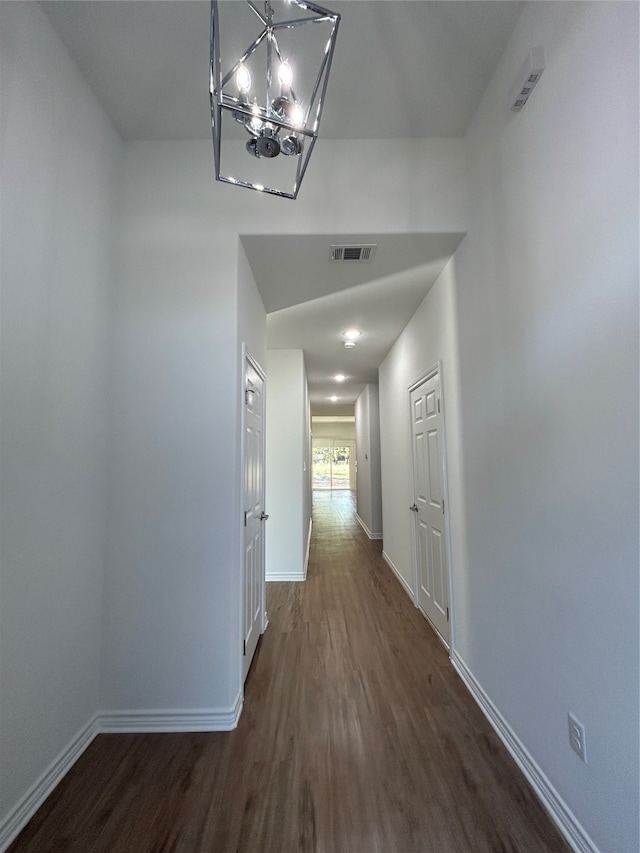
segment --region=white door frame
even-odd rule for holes
[[[241,580],[239,602],[239,670],[240,684],[244,693],[244,654],[243,650],[244,640],[244,615],[245,569],[244,537],[245,475],[245,446],[246,430],[245,407],[245,366],[248,361],[263,381],[263,412],[262,451],[266,469],[266,374],[243,341],[240,375],[240,387],[239,391],[240,407],[240,432],[241,436],[240,459],[240,502],[238,515],[240,552],[240,569],[239,576]],[[261,602],[260,607],[262,615],[261,626],[261,635],[265,632],[268,622],[266,607],[265,554],[265,535],[262,539],[262,560],[263,570],[260,590]],[[263,487],[262,506],[265,507],[265,479],[263,470]]]
[[[445,502],[445,530],[447,553],[447,569],[449,612],[449,641],[448,650],[450,654],[454,647],[454,601],[452,575],[451,527],[450,522],[451,515],[448,482],[447,447],[446,430],[446,410],[442,360],[440,359],[429,369],[408,386],[408,396],[409,424],[412,425],[411,398],[412,392],[424,382],[438,373],[439,377],[442,425],[443,483],[443,490]],[[411,530],[412,540],[413,562],[414,606],[419,609],[419,595],[420,573],[416,525],[413,521]],[[410,429],[411,453],[411,482],[410,505],[413,503],[415,494],[413,433]],[[439,639],[447,646],[440,634],[434,630]]]

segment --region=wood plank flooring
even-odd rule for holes
[[[237,731],[227,733],[99,735],[11,847],[10,853],[337,853],[565,853],[569,850],[451,667],[445,651],[382,559],[380,542],[370,542],[355,520],[352,494],[347,492],[314,493],[314,523],[307,583],[268,583],[269,628],[260,642],[247,682],[244,710]]]

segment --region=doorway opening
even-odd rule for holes
[[[355,449],[354,442],[342,439],[333,440],[324,438],[313,440],[313,453],[312,486],[314,490],[353,490],[355,486]]]

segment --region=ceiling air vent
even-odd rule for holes
[[[376,244],[369,244],[365,245],[331,245],[331,260],[343,262],[369,262],[373,260],[377,246]]]

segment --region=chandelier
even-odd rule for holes
[[[340,16],[306,0],[211,0],[211,21],[210,97],[216,180],[292,199],[296,198],[317,137]]]

